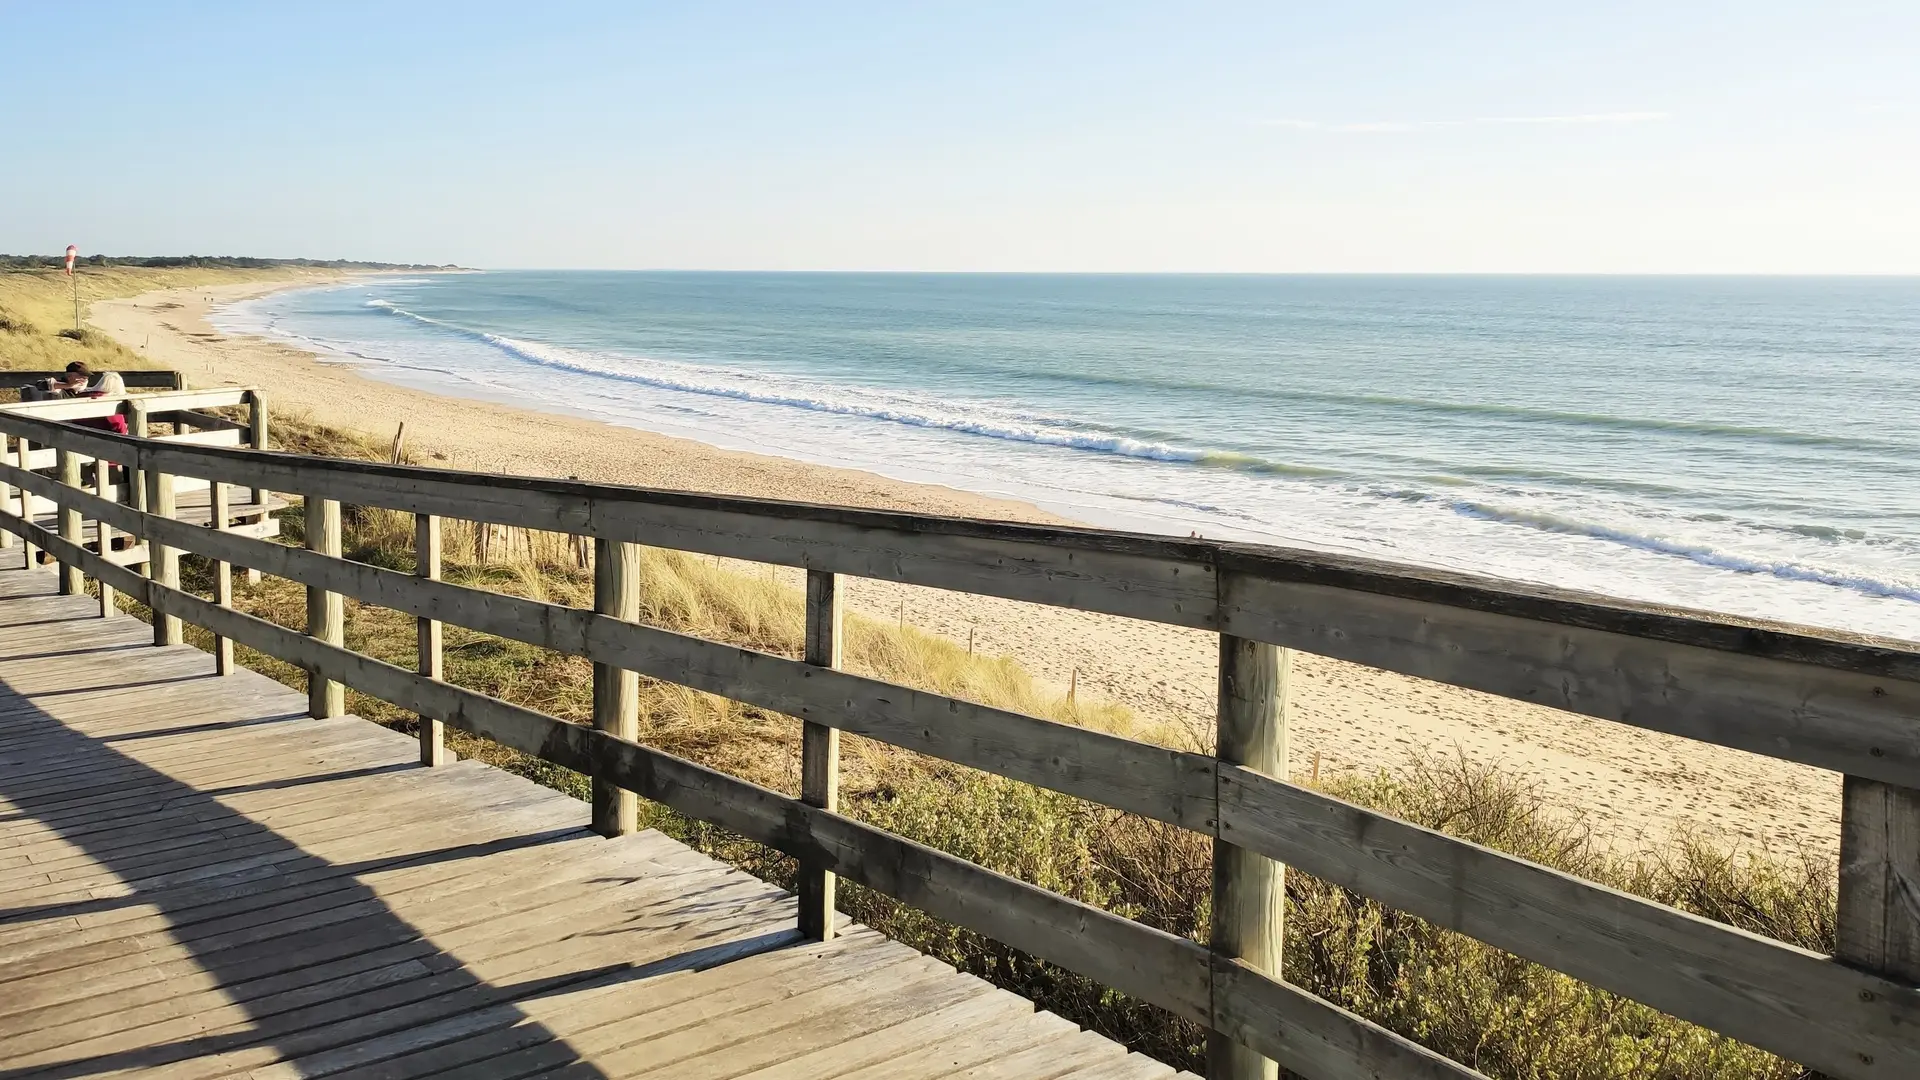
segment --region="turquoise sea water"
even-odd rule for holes
[[[1031,501],[1093,524],[1290,544],[1523,579],[1633,598],[1920,639],[1920,279],[1328,277],[496,272],[389,279],[272,295],[220,313],[224,330],[276,335],[405,385],[573,412],[731,447],[861,468]]]

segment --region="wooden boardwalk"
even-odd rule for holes
[[[18,545],[0,557],[0,1080],[131,1075],[172,1078],[473,1076],[851,1078],[1154,1078],[1173,1071],[858,926],[825,945],[799,939],[792,897],[649,830],[611,841],[587,831],[587,805],[477,762],[422,769],[414,740],[353,717],[311,720],[302,696],[251,671],[216,679],[210,656],[185,646],[153,648],[151,628],[128,617],[100,619],[92,599],[57,596],[52,572],[22,572]]]

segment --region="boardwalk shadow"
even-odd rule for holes
[[[156,743],[138,734],[92,738],[46,710],[74,715],[77,692],[41,707],[60,658],[46,648],[62,620],[37,617],[0,625],[0,1080],[72,1078],[126,1070],[164,1070],[168,1076],[221,1075],[284,1061],[288,1075],[322,1075],[508,1026],[553,1050],[548,1061],[576,1056],[519,1007],[527,998],[591,980],[643,977],[702,968],[788,942],[754,939],[716,946],[696,940],[687,952],[643,965],[583,966],[511,985],[492,985],[439,947],[359,879],[368,871],[406,866],[471,869],[472,862],[502,849],[558,842],[579,836],[578,829],[421,851],[382,861],[333,863],[199,790],[130,755]],[[97,693],[170,680],[155,675],[178,674],[180,653],[172,664],[103,661],[98,655],[73,661],[72,668]],[[1,573],[0,607],[47,609],[38,598],[52,592],[52,575]],[[74,627],[76,640],[103,637],[97,616],[83,614],[85,598],[52,600],[44,604],[94,622]],[[41,656],[24,678],[7,654]],[[297,787],[301,780],[229,786],[225,790]],[[335,770],[304,779],[322,786],[344,774]],[[137,699],[117,698],[114,708],[138,708]],[[36,842],[35,856],[13,854]]]

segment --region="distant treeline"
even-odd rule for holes
[[[302,267],[334,269],[405,270],[435,270],[458,269],[455,265],[406,264],[349,260],[282,259],[228,256],[158,256],[146,257],[90,255],[78,260],[77,264],[92,267],[197,268],[261,269],[281,267]],[[61,269],[65,262],[64,255],[0,255],[0,270]]]

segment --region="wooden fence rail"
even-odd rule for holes
[[[595,825],[609,834],[631,828],[635,794],[730,829],[799,859],[803,930],[829,936],[834,878],[845,877],[1167,1009],[1216,1033],[1208,1057],[1215,1077],[1269,1076],[1274,1062],[1314,1080],[1383,1076],[1466,1077],[1478,1075],[1286,982],[1277,951],[1283,866],[1297,869],[1839,1078],[1919,1076],[1920,834],[1920,652],[1897,643],[1732,621],[1375,563],[1277,549],[359,463],[120,436],[79,428],[27,409],[0,408],[0,483],[60,515],[52,529],[0,498],[0,527],[154,610],[158,629],[180,619],[310,671],[314,715],[336,714],[346,685],[421,715],[423,761],[441,762],[440,723],[478,734],[593,777]],[[1293,648],[1845,772],[1840,961],[1704,919],[1334,799],[1285,779],[1284,680]],[[1219,756],[1182,752],[886,683],[838,669],[840,575],[929,585],[1210,629],[1222,634]],[[1165,934],[851,820],[835,811],[838,733],[843,730],[1204,833],[1216,842],[1215,933],[1209,945]],[[637,623],[637,544],[799,566],[808,570],[806,654],[797,661]],[[792,799],[635,743],[633,678],[641,673],[804,720],[801,798]],[[447,518],[593,537],[598,555],[594,609],[589,611],[439,581],[438,526]],[[586,658],[595,665],[594,725],[577,726],[442,681],[438,642],[447,623]],[[308,634],[233,611],[225,586],[209,601],[180,590],[167,561],[181,551],[287,578],[309,589]],[[309,507],[306,549],[248,534],[171,519],[168,491],[205,483],[218,507],[231,487],[303,493]],[[340,503],[415,513],[420,565],[408,574],[340,558]],[[420,626],[417,671],[374,660],[341,645],[342,597],[414,615]],[[85,541],[75,519],[136,537],[154,553],[148,577]],[[102,461],[146,478],[144,506],[101,492]]]

